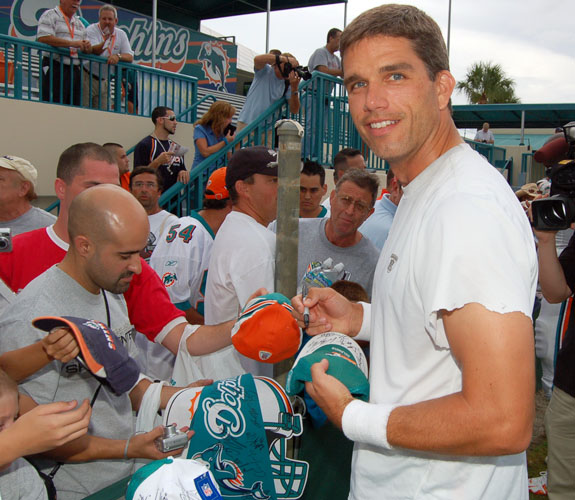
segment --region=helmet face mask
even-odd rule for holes
[[[301,435],[303,428],[301,415],[294,412],[292,405],[283,388],[273,379],[244,375],[233,379],[228,379],[203,388],[188,388],[178,392],[170,400],[164,414],[164,424],[176,423],[177,427],[190,426],[195,434],[183,456],[197,460],[209,466],[220,488],[223,498],[246,494],[243,498],[261,498],[265,495],[279,499],[297,499],[302,495],[306,484],[309,466],[307,462],[287,458],[288,443],[292,437]],[[221,426],[213,426],[214,422],[231,422],[230,416],[238,412],[239,406],[243,406],[243,420],[248,421],[251,414],[258,413],[254,408],[259,408],[260,418],[258,428],[249,428],[249,424],[239,426],[231,424],[224,438],[213,431],[221,432]],[[258,479],[264,474],[269,478],[269,482],[250,479],[249,468],[256,461],[263,470],[259,472]],[[214,405],[214,395],[219,387],[223,388],[223,397]],[[236,478],[229,479],[229,470],[237,470]],[[257,433],[260,438],[259,445],[254,445],[253,437]],[[237,398],[231,398],[230,393],[236,394]],[[214,413],[217,408],[221,418]],[[273,486],[275,495],[270,491]]]

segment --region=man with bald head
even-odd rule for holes
[[[80,143],[69,147],[60,156],[57,168],[57,177],[55,181],[55,191],[60,201],[60,210],[57,221],[51,226],[13,237],[13,252],[0,253],[0,277],[13,292],[19,292],[33,279],[63,259],[68,249],[69,238],[67,225],[70,206],[75,197],[86,189],[102,184],[119,184],[119,171],[115,160],[106,149],[94,143]],[[173,306],[161,281],[154,271],[146,264],[142,262],[142,272],[134,278],[133,282],[126,292],[129,316],[137,331],[146,335],[149,340],[161,343],[173,352],[177,352],[180,338],[186,324],[184,313]]]
[[[146,242],[148,231],[147,215],[137,200],[119,186],[101,185],[84,191],[73,200],[69,208],[68,227],[70,246],[63,260],[32,281],[19,295],[9,311],[0,323],[0,351],[12,350],[34,343],[42,338],[43,333],[32,326],[31,321],[38,316],[70,316],[99,321],[109,326],[119,338],[133,357],[137,357],[138,349],[134,342],[135,331],[131,325],[122,293],[127,290],[133,277],[139,274],[142,266],[139,252]],[[93,400],[90,434],[47,454],[39,466],[47,472],[51,470],[57,461],[65,463],[54,478],[59,498],[68,499],[82,498],[130,474],[133,470],[133,458],[161,459],[169,455],[158,452],[153,441],[163,431],[159,428],[144,434],[134,436],[132,410],[138,410],[142,397],[152,382],[141,374],[136,384],[128,392],[117,396],[87,372],[83,365],[75,359],[65,364],[54,361],[21,384],[20,389],[39,404],[62,400]],[[166,385],[162,390],[162,407],[176,389]]]

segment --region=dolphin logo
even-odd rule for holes
[[[203,42],[200,48],[198,59],[202,64],[203,71],[209,82],[215,86],[217,91],[227,92],[226,85],[226,79],[229,75],[230,65],[229,58],[223,46],[222,42]]]
[[[237,464],[229,460],[223,459],[223,446],[220,442],[204,450],[193,455],[193,459],[205,464],[209,468],[220,487],[227,490],[226,498],[248,495],[255,500],[267,500],[272,498],[263,491],[263,484],[260,480],[255,482],[249,487],[245,487],[243,483],[243,473]]]

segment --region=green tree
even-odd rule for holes
[[[519,99],[515,94],[515,83],[513,79],[507,77],[499,64],[494,64],[490,62],[479,62],[472,65],[468,70],[465,79],[457,83],[456,88],[465,94],[471,104],[520,103]]]

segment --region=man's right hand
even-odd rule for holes
[[[156,460],[166,458],[170,456],[175,456],[181,454],[184,448],[179,448],[166,453],[161,452],[157,447],[155,443],[155,439],[162,436],[163,432],[163,426],[159,426],[148,432],[132,436],[129,443],[127,454],[129,458],[140,458]],[[179,430],[187,432],[188,440],[193,436],[194,432],[185,427]]]
[[[154,162],[158,162],[159,165],[163,165],[168,164],[170,163],[171,159],[174,155],[172,152],[164,151],[158,156]]]
[[[363,307],[359,304],[351,302],[331,288],[311,288],[304,302],[301,295],[293,297],[291,303],[295,310],[293,314],[294,318],[298,321],[299,328],[305,328],[307,333],[311,335],[315,335],[331,331],[347,334],[352,337],[357,335],[361,328],[363,317]],[[309,324],[306,328],[303,319],[304,309],[304,305],[309,308]]]

